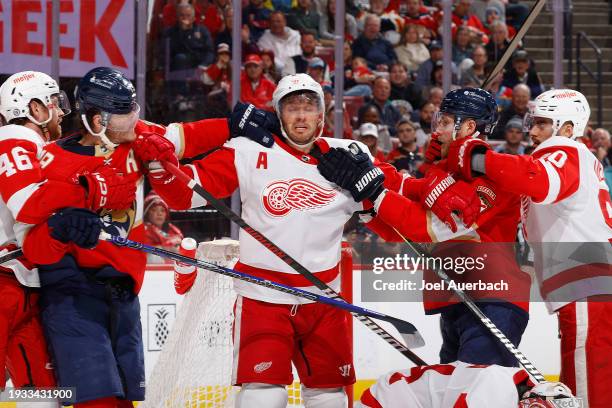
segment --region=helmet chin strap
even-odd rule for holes
[[[36,125],[40,127],[43,133],[44,138],[47,142],[48,141],[50,140],[50,136],[49,131],[47,125],[52,119],[52,113],[51,109],[47,106],[48,114],[48,119],[39,122],[29,113],[25,114],[26,118]]]
[[[81,114],[81,119],[87,131],[92,135],[100,138],[104,146],[109,150],[114,150],[118,145],[110,141],[110,140],[105,134],[107,127],[102,125],[102,129],[99,133],[95,133],[91,128],[88,122],[85,114]]]

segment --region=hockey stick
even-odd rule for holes
[[[0,256],[0,264],[4,263],[17,258],[23,256],[23,252],[21,248],[19,248],[6,254],[2,256]]]
[[[360,307],[344,301],[320,295],[294,287],[288,286],[240,272],[235,270],[223,267],[211,263],[186,256],[166,250],[102,232],[99,238],[119,246],[123,246],[177,261],[186,264],[209,270],[216,273],[236,279],[242,280],[254,284],[313,301],[325,304],[348,311],[354,315],[367,316],[391,323],[400,333],[407,343],[417,347],[422,345],[422,339],[415,326],[409,322],[368,309]]]
[[[165,169],[171,173],[204,199],[215,208],[224,216],[235,223],[239,226],[260,243],[312,283],[316,287],[322,291],[327,296],[334,299],[344,300],[341,296],[330,287],[319,279],[302,265],[258,231],[254,229],[243,219],[229,208],[221,201],[217,199],[194,180],[171,163],[164,163]],[[368,317],[353,313],[353,316],[393,347],[418,366],[427,364],[408,348],[375,322]],[[413,334],[411,342],[408,346],[414,348],[423,346],[425,343],[418,331]]]
[[[481,88],[486,90],[491,84],[496,77],[503,69],[507,62],[510,58],[520,42],[546,3],[546,0],[537,0],[529,14],[514,37],[493,69],[483,83]]]
[[[506,348],[518,361],[525,370],[539,383],[546,382],[545,378],[535,366],[531,362],[506,336],[481,310],[476,304],[474,300],[464,291],[456,285],[452,285],[454,292],[466,306],[482,323]],[[394,228],[395,231],[415,253],[427,257],[431,256],[424,247],[407,239],[398,230]],[[442,268],[434,268],[436,273],[447,285],[451,284],[452,280]]]

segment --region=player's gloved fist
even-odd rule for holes
[[[477,153],[486,153],[486,151],[492,149],[487,142],[477,138],[469,137],[467,138],[457,139],[450,144],[447,157],[448,167],[450,172],[458,175],[462,180],[469,181],[473,180],[474,175],[472,171],[472,164],[471,164],[473,155]]]
[[[175,153],[175,146],[167,139],[163,136],[155,133],[145,133],[137,136],[136,140],[132,143],[132,148],[137,158],[146,165],[149,171],[150,182],[165,184],[171,182],[174,178],[171,173],[167,172],[162,164],[166,163],[170,163],[176,166],[179,164],[178,159]]]
[[[93,212],[85,209],[69,207],[61,210],[50,217],[47,221],[51,237],[64,243],[72,242],[80,247],[89,249],[95,247],[98,241],[102,226],[99,216]]]
[[[438,138],[438,133],[432,133],[430,141],[425,152],[425,158],[424,163],[432,163],[441,159],[442,158],[441,153],[441,147],[442,145]]]
[[[100,166],[95,172],[79,174],[78,179],[79,183],[87,190],[86,206],[93,211],[97,211],[102,208],[109,209],[123,209],[130,208],[135,199],[136,189],[136,183],[118,173],[115,168],[108,166]]]
[[[336,184],[350,192],[355,201],[360,202],[366,199],[373,201],[381,194],[384,189],[383,185],[385,177],[381,169],[374,165],[367,154],[360,149],[357,144],[352,143],[348,150],[337,148],[332,148],[326,153],[318,157],[319,162],[317,166],[320,173],[324,177],[329,181]]]
[[[279,119],[276,114],[264,110],[258,109],[252,104],[246,104],[239,101],[235,106],[230,116],[229,121],[230,137],[246,137],[266,147],[270,147],[275,143],[272,134],[281,134]]]
[[[458,214],[462,220],[465,227],[468,228],[474,223],[480,214],[481,202],[474,188],[468,184],[462,181],[456,181],[449,174],[442,171],[431,171],[426,178],[421,197],[422,205],[433,212],[437,217],[447,225],[452,232],[457,232],[457,224],[452,214]]]

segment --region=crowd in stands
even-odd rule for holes
[[[345,18],[344,69],[344,137],[363,141],[377,159],[390,162],[402,171],[416,174],[431,132],[431,120],[442,99],[443,49],[441,30],[443,12],[439,2],[416,0],[347,0]],[[156,74],[150,78],[164,78],[163,85],[155,87],[170,110],[163,111],[164,121],[193,119],[194,114],[204,117],[226,116],[231,109],[232,27],[234,14],[231,0],[156,0],[154,4],[150,35],[154,48],[149,54]],[[295,73],[308,73],[324,87],[326,99],[326,124],[323,135],[333,136],[334,108],[334,32],[336,5],[334,0],[242,0],[242,67],[240,100],[272,111],[271,100],[276,84],[282,76]],[[452,9],[452,87],[481,85],[528,14],[528,6],[512,0],[455,0]],[[529,101],[545,90],[535,63],[520,46],[492,85],[500,107],[500,121],[491,139],[499,151],[518,154],[528,151],[528,144],[521,126]],[[604,129],[596,129],[590,145],[601,160],[610,165],[610,136]]]

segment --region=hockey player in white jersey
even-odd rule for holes
[[[536,273],[541,293],[550,311],[558,314],[561,337],[561,381],[568,385],[590,408],[610,407],[612,399],[612,389],[609,385],[612,374],[612,264],[612,206],[601,163],[584,145],[572,139],[584,134],[590,114],[588,102],[580,92],[568,89],[548,91],[537,97],[531,106],[525,122],[536,148],[531,156],[517,156],[495,153],[483,142],[476,139],[464,139],[456,141],[450,146],[448,155],[449,167],[469,178],[483,174],[503,188],[523,195],[522,215],[526,238],[534,250]]]
[[[223,148],[181,169],[217,197],[227,197],[239,186],[242,205],[242,216],[248,224],[262,233],[335,290],[340,289],[339,265],[343,226],[353,213],[364,208],[363,204],[320,176],[313,150],[327,151],[331,146],[346,147],[354,141],[320,138],[323,129],[324,99],[321,86],[306,74],[285,76],[279,83],[273,97],[273,104],[281,123],[281,135],[275,135],[273,147],[264,147],[243,138],[231,139]],[[355,382],[348,327],[352,322],[349,314],[322,304],[310,302],[237,280],[233,286],[238,295],[235,307],[233,384],[243,386],[237,398],[237,408],[258,407],[280,408],[286,406],[288,397],[285,386],[293,382],[291,363],[295,365],[303,386],[302,397],[306,407],[329,408],[345,408],[347,403],[343,387]],[[247,233],[240,231],[241,257],[234,269],[283,284],[321,293],[318,289]],[[358,191],[364,198],[382,189],[382,171],[372,166],[366,170]],[[186,187],[183,206],[201,205]],[[450,189],[441,193],[436,199],[453,193]],[[360,144],[359,148],[366,152],[367,148]]]
[[[561,383],[552,383],[546,382],[533,385],[527,372],[522,369],[495,365],[476,365],[460,362],[455,363],[413,367],[411,369],[388,373],[363,393],[358,407],[363,408],[515,408],[582,408],[581,401],[573,397],[568,387]]]

